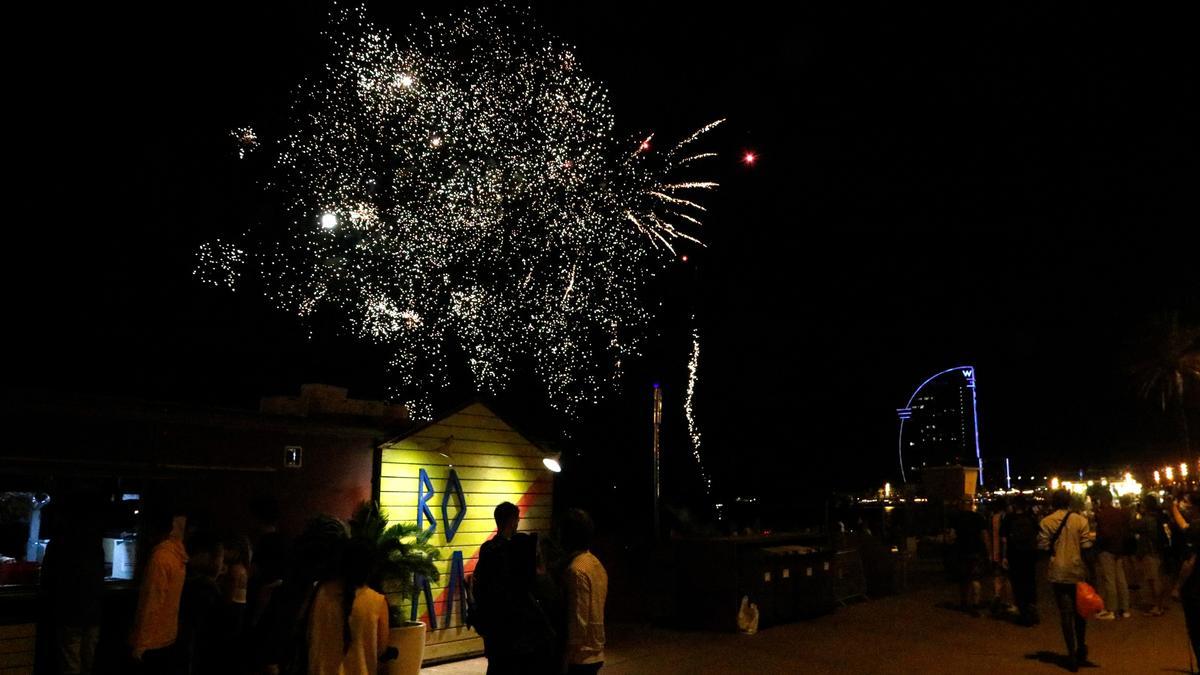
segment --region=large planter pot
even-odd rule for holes
[[[425,643],[426,627],[423,622],[407,621],[402,624],[391,629],[389,639],[389,646],[396,648],[399,654],[398,658],[388,663],[386,675],[416,675],[420,672]]]

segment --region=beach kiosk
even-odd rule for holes
[[[464,584],[474,571],[481,545],[497,532],[492,510],[504,500],[518,505],[521,517],[520,532],[550,533],[554,473],[558,470],[557,456],[532,442],[482,403],[472,403],[381,445],[377,467],[378,500],[393,522],[413,522],[432,535],[430,543],[441,549],[440,580],[436,582],[418,578],[417,598],[388,598],[402,607],[405,615],[426,624],[424,663],[441,662],[478,655],[483,651],[482,638],[464,624]]]

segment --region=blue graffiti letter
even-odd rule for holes
[[[436,531],[437,522],[431,509],[428,502],[434,497],[435,492],[426,469],[420,467],[419,472],[418,492],[417,525],[419,529],[423,526],[423,520],[427,520],[430,526],[425,530],[426,534],[431,534]]]
[[[451,623],[456,590],[460,596],[460,621],[464,618],[463,616],[466,612],[466,585],[463,552],[457,549],[452,555],[450,565],[444,616],[447,626]]]
[[[442,517],[445,528],[445,536],[447,543],[451,542],[466,515],[467,506],[465,502],[465,496],[456,470],[451,469],[443,495],[441,506]],[[448,506],[452,496],[456,497],[458,504],[458,512],[452,523],[448,516]]]
[[[437,619],[430,582],[426,577],[420,574],[414,574],[414,587],[411,605],[410,616],[410,621],[416,621],[419,604],[419,594],[423,591],[426,603],[429,619],[429,629],[433,630],[437,628]]]

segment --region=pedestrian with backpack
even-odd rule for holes
[[[1008,573],[1015,605],[1019,616],[1018,621],[1021,625],[1029,627],[1037,625],[1040,621],[1036,607],[1036,567],[1038,552],[1039,522],[1031,511],[1024,495],[1017,494],[1010,501],[1011,512],[1005,516],[1000,527],[1001,565]]]

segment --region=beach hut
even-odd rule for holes
[[[481,402],[475,402],[381,445],[378,460],[378,498],[392,522],[413,522],[432,535],[430,542],[442,550],[438,567],[442,577],[436,582],[418,578],[416,598],[388,598],[401,604],[405,616],[427,624],[424,658],[425,664],[478,655],[483,651],[482,639],[464,623],[463,587],[475,568],[481,545],[497,532],[492,510],[505,500],[519,506],[521,517],[520,532],[550,533],[554,472],[557,456],[528,439]]]

